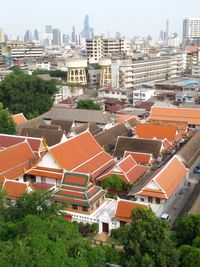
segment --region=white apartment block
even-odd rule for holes
[[[145,60],[137,60],[133,62],[115,62],[112,68],[113,71],[112,74],[115,77],[112,77],[112,87],[121,88],[133,89],[142,84],[148,82],[153,82],[162,81],[171,78],[175,78],[182,75],[186,68],[186,55],[184,52],[183,54],[179,54],[167,57],[163,57]]]
[[[44,55],[44,47],[41,45],[33,43],[15,42],[9,42],[5,44],[7,52],[7,54],[8,54],[14,58],[34,58],[43,57]]]
[[[151,88],[146,88],[142,87],[138,89],[133,91],[133,105],[135,105],[137,103],[146,101],[152,97],[155,96],[155,89]]]
[[[126,89],[115,89],[107,87],[103,88],[102,88],[98,90],[98,97],[101,98],[107,99],[110,98],[115,98],[115,99],[127,101],[128,99],[127,93]]]
[[[92,39],[86,39],[86,54],[89,61],[89,63],[98,63],[98,62],[101,57],[113,57],[130,56],[131,54],[131,45],[130,40],[126,39],[106,38],[105,39],[101,37],[96,37]]]
[[[195,42],[196,44],[200,43],[200,18],[187,18],[183,20],[183,45],[185,46],[191,44],[191,42]]]

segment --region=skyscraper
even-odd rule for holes
[[[37,41],[39,41],[39,33],[37,29],[35,29],[34,32],[34,39]]]
[[[167,46],[168,45],[169,35],[169,20],[166,21],[166,26],[165,39],[165,45]]]
[[[84,28],[81,34],[84,38],[88,39],[93,38],[94,34],[94,32],[93,27],[92,29],[89,25],[89,15],[86,15],[84,21]]]
[[[62,42],[61,37],[61,31],[58,29],[53,29],[53,37],[52,44],[54,45],[61,46],[61,40]]]
[[[2,28],[0,28],[0,43],[4,42],[5,41],[4,34],[4,29]]]
[[[74,43],[76,42],[76,35],[75,26],[73,26],[72,31],[71,41]]]
[[[45,33],[50,34],[52,34],[52,26],[50,25],[46,25],[45,28]]]
[[[183,46],[188,46],[186,45],[194,44],[198,46],[200,45],[200,18],[187,18],[183,20],[183,33],[182,40]]]
[[[31,30],[27,30],[24,36],[24,42],[34,41],[33,40],[34,38],[31,32],[29,31]]]

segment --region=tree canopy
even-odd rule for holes
[[[149,210],[139,207],[133,210],[132,217],[132,222],[130,227],[125,227],[124,231],[122,232],[121,241],[124,246],[123,261],[125,267],[138,267],[142,266],[163,267],[169,267],[178,266],[178,255],[174,244],[170,237],[169,226],[167,223],[161,220],[157,217],[154,214],[149,208]]]
[[[0,103],[0,133],[9,134],[15,134],[16,132],[16,126],[13,120],[12,119],[11,115],[8,109],[3,107],[3,105],[4,104]]]
[[[128,183],[128,184],[123,181],[118,175],[114,174],[111,175],[102,180],[100,183],[103,188],[107,190],[121,191],[125,191],[131,188],[131,184]]]
[[[102,107],[100,103],[95,103],[93,100],[87,99],[83,100],[79,100],[77,104],[77,108],[80,109],[95,110],[102,110]]]
[[[48,70],[42,69],[38,69],[34,71],[33,74],[33,75],[44,74],[48,74],[52,77],[65,78],[67,78],[67,72],[59,70]]]
[[[36,76],[32,75],[32,76],[24,73],[19,69],[15,68],[11,74],[5,77],[5,78],[0,84],[0,102],[2,102],[4,106],[8,108],[12,114],[22,113],[28,118],[33,118],[47,111],[52,107],[54,100],[54,95],[57,91],[55,82],[51,81],[44,81]]]

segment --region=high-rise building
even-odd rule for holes
[[[188,46],[186,45],[194,44],[198,46],[200,45],[200,18],[187,18],[183,20],[183,31],[182,42],[183,46]]]
[[[52,44],[54,45],[61,46],[61,40],[62,42],[61,37],[61,31],[58,29],[53,29],[53,37]]]
[[[2,28],[0,28],[0,43],[4,42],[5,41],[4,34],[4,29]]]
[[[86,15],[84,21],[84,28],[82,32],[82,36],[87,39],[93,38],[94,34],[94,32],[93,27],[92,29],[89,25],[89,15]]]
[[[24,36],[24,41],[26,42],[33,41],[34,38],[31,32],[29,31],[31,30],[27,30]]]
[[[45,28],[45,33],[50,34],[52,34],[52,26],[50,25],[46,25]]]
[[[159,41],[164,41],[164,33],[161,29],[159,36]]]
[[[39,41],[39,33],[37,29],[35,29],[34,32],[34,39],[37,41]]]
[[[71,39],[72,43],[75,43],[76,41],[76,35],[75,26],[73,26],[72,30],[72,34]]]
[[[169,20],[166,21],[166,26],[165,39],[165,45],[167,46],[168,45],[169,35]]]
[[[116,32],[115,37],[116,39],[120,39],[121,37],[121,33],[120,32]]]

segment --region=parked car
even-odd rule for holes
[[[165,213],[163,213],[160,218],[161,220],[170,221],[170,217],[169,214]]]
[[[196,168],[195,166],[194,173],[200,174],[200,166],[199,164]]]

